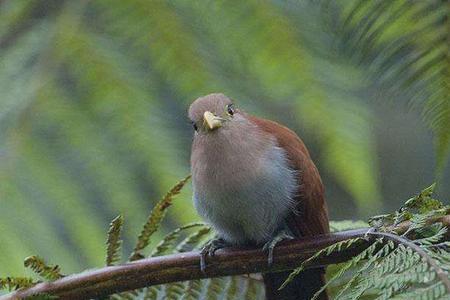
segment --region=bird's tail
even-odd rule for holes
[[[263,274],[267,300],[310,300],[313,296],[325,283],[325,277],[324,279],[325,270],[321,268],[319,269],[311,269],[303,271],[299,274],[285,287],[281,290],[278,290],[279,288],[287,278],[290,273],[290,271]],[[317,298],[321,300],[327,300],[328,296],[326,290]]]

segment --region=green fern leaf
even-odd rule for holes
[[[386,243],[380,250],[376,251],[373,255],[369,254],[370,255],[371,255],[366,263],[360,268],[359,268],[353,276],[345,285],[339,292],[336,296],[336,299],[341,299],[339,298],[347,292],[347,291],[363,272],[369,269],[375,262],[379,257],[388,255],[392,249],[393,245],[389,243]],[[378,242],[373,243],[378,245],[378,244],[382,242],[382,240],[378,240]],[[318,293],[313,298],[313,299],[317,299]]]
[[[234,276],[230,277],[228,285],[226,288],[225,293],[225,299],[228,300],[232,300],[237,299],[238,291],[239,293],[239,287],[238,278],[237,276]]]
[[[246,280],[246,284],[244,290],[244,295],[243,299],[248,300],[252,300],[257,299],[258,289],[258,282],[255,280],[251,278],[250,278]]]
[[[445,287],[441,282],[437,282],[437,283],[427,287],[415,289],[397,296],[400,299],[414,299],[421,300],[438,299],[442,299],[443,296],[447,295],[448,298],[449,296]]]
[[[200,299],[203,290],[204,280],[192,280],[188,282],[187,283],[182,300],[193,300]]]
[[[7,277],[5,278],[0,278],[0,290],[2,289],[6,289],[9,291],[16,290],[20,288],[27,288],[32,286],[36,284],[32,278],[22,277]]]
[[[176,250],[178,252],[185,252],[200,248],[205,241],[205,236],[206,237],[209,237],[211,232],[212,232],[211,227],[205,227],[193,233],[186,238],[177,245]]]
[[[450,36],[450,27],[448,23],[450,9],[446,1],[419,1],[411,2],[406,0],[394,1],[369,1],[359,0],[354,2],[348,13],[344,14],[342,24],[337,32],[343,47],[351,58],[368,67],[381,82],[390,89],[407,95],[411,102],[421,104],[425,121],[434,132],[435,136],[435,146],[437,157],[437,171],[441,172],[448,158],[450,149],[450,89],[450,62],[448,55],[450,48],[447,37]]]
[[[121,257],[120,253],[122,242],[120,238],[121,233],[123,224],[123,216],[119,215],[111,221],[108,233],[107,241],[106,242],[107,246],[106,265],[109,266],[113,265],[120,260],[120,256]]]
[[[60,271],[60,267],[57,265],[51,266],[46,264],[43,259],[37,256],[29,256],[31,257],[27,257],[24,261],[24,266],[29,268],[45,279],[51,281],[58,279],[63,277],[63,276]]]
[[[225,288],[227,282],[226,277],[219,277],[217,278],[213,278],[206,280],[205,290],[205,299],[220,299],[221,295],[222,295]]]
[[[151,235],[159,228],[161,222],[165,215],[167,209],[172,203],[173,198],[179,193],[191,176],[189,175],[178,183],[166,194],[164,198],[159,201],[153,209],[144,226],[138,238],[138,240],[130,257],[130,261],[132,261],[143,258],[141,251],[148,246]]]
[[[376,241],[371,245],[355,257],[341,267],[337,273],[330,279],[327,282],[322,288],[315,293],[312,299],[317,299],[322,292],[330,285],[334,283],[337,279],[343,276],[346,271],[355,266],[362,260],[373,254],[377,248],[378,246],[379,248],[380,241]],[[354,242],[350,244],[350,245],[355,243]]]
[[[183,297],[186,283],[184,282],[174,282],[176,283],[172,283],[164,285],[164,299],[173,300],[177,300],[182,298]]]
[[[157,256],[163,255],[174,250],[176,243],[176,241],[180,236],[183,231],[186,230],[197,227],[204,227],[205,225],[206,224],[199,222],[195,222],[197,223],[191,223],[176,229],[171,232],[164,237],[155,248],[151,254],[152,257]],[[201,228],[200,231],[202,230]]]
[[[304,270],[309,262],[313,261],[319,257],[330,255],[331,253],[340,251],[347,248],[356,243],[363,240],[363,238],[354,238],[356,239],[351,239],[342,241],[331,245],[317,252],[311,257],[303,262],[300,266],[293,271],[292,271],[288,277],[279,288],[280,290],[282,289],[296,277],[300,272]],[[369,252],[364,252],[367,253]]]

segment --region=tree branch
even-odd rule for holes
[[[145,259],[121,265],[86,271],[78,274],[68,276],[52,282],[40,283],[30,288],[17,291],[1,297],[0,300],[20,299],[41,293],[58,296],[64,299],[87,299],[103,297],[119,292],[155,285],[173,282],[215,277],[234,275],[287,270],[293,269],[321,249],[337,242],[348,239],[365,236],[369,228],[367,228],[283,242],[275,248],[273,265],[269,268],[267,264],[267,254],[260,249],[226,249],[218,250],[215,256],[207,260],[208,265],[205,272],[201,272],[199,252],[189,252]],[[359,244],[338,253],[333,253],[329,256],[315,260],[307,267],[312,268],[346,261],[361,251],[371,243],[367,242],[366,244]]]

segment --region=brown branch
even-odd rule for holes
[[[368,228],[348,231],[302,239],[283,242],[275,248],[273,266],[269,268],[267,264],[267,254],[260,249],[224,249],[217,251],[215,256],[207,261],[208,265],[205,272],[201,272],[198,252],[190,252],[152,258],[144,259],[118,266],[113,266],[92,270],[62,278],[52,282],[40,283],[30,288],[17,291],[1,297],[0,300],[19,299],[42,293],[61,297],[63,299],[84,299],[99,298],[119,292],[155,285],[173,282],[215,277],[274,271],[289,270],[299,266],[302,262],[323,248],[340,241],[363,236],[367,233]],[[365,249],[370,243],[359,244],[338,253],[333,253],[326,257],[317,259],[307,267],[312,268],[346,261]]]

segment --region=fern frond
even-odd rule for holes
[[[412,103],[420,103],[425,121],[434,132],[435,136],[435,148],[437,156],[437,170],[441,172],[449,155],[450,145],[450,95],[450,62],[448,55],[450,48],[448,41],[450,34],[449,18],[450,10],[447,2],[435,0],[410,2],[406,0],[398,1],[369,1],[359,0],[354,2],[348,13],[344,13],[341,29],[338,33],[343,47],[351,58],[356,60],[359,64],[366,65],[388,89],[406,94]]]
[[[257,299],[258,289],[257,281],[254,280],[250,278],[245,281],[246,283],[245,287],[244,288],[244,295],[243,299],[248,300],[250,300]]]
[[[150,256],[155,257],[153,256],[158,256],[163,255],[170,251],[173,251],[175,247],[176,241],[180,236],[183,231],[186,230],[197,227],[201,227],[205,227],[205,223],[199,222],[195,222],[197,223],[191,223],[184,226],[178,228],[174,230],[165,236],[159,243],[152,252]],[[193,234],[198,234],[199,231],[201,232],[203,228],[198,231],[198,232],[197,232]]]
[[[431,186],[424,189],[418,194],[406,201],[398,210],[393,213],[371,217],[369,220],[369,225],[376,228],[380,231],[390,232],[396,235],[396,230],[398,225],[405,221],[410,221],[409,228],[402,234],[406,236],[417,229],[423,229],[427,223],[441,216],[445,216],[447,213],[447,208],[439,201],[432,198],[435,186],[433,183]]]
[[[334,276],[326,282],[326,283],[320,290],[315,293],[312,299],[316,299],[328,286],[332,284],[339,278],[347,271],[351,268],[355,266],[362,260],[373,254],[377,248],[378,246],[379,248],[380,241],[376,241],[371,245],[355,257],[348,262],[344,264]]]
[[[417,230],[420,234],[421,236],[425,236],[425,237],[417,239],[414,240],[415,243],[420,245],[423,246],[430,246],[436,244],[440,241],[443,240],[445,236],[448,231],[448,228],[444,227],[442,223],[436,223],[429,226],[425,226]],[[427,234],[424,233],[426,230]]]
[[[365,281],[370,281],[373,277],[375,281],[387,274],[397,273],[402,272],[410,268],[416,264],[421,260],[420,256],[415,253],[413,253],[411,249],[407,248],[402,245],[400,245],[392,251],[386,256],[376,264],[376,265],[370,272]],[[388,241],[391,245],[394,249],[393,241]]]
[[[178,252],[183,252],[192,251],[193,249],[197,249],[201,247],[205,237],[209,236],[212,230],[209,226],[201,229],[196,232],[193,233],[187,237],[177,245],[176,250]]]
[[[206,279],[206,284],[204,288],[206,291],[205,295],[205,299],[218,299],[222,295],[224,290],[227,283],[226,277],[220,277],[216,278]]]
[[[203,290],[204,280],[192,280],[188,282],[187,282],[182,299],[183,300],[193,300],[200,299]]]
[[[449,295],[448,294],[446,289],[442,282],[438,282],[428,287],[427,287],[415,289],[411,291],[397,295],[398,299],[414,299],[421,300],[438,299],[442,299],[443,296],[447,295],[447,300]]]
[[[156,204],[146,222],[138,238],[138,240],[130,257],[130,261],[140,259],[144,257],[141,252],[144,248],[148,246],[151,235],[159,228],[161,222],[165,215],[167,209],[172,203],[173,198],[179,193],[191,176],[189,175],[178,183]]]
[[[186,282],[174,282],[176,283],[172,283],[164,285],[164,298],[169,300],[173,300],[180,299],[184,294]]]
[[[420,213],[424,213],[443,208],[443,204],[438,200],[431,198],[434,192],[436,187],[436,183],[434,183],[428,187],[424,189],[418,194],[412,198],[407,200],[404,205],[402,205],[400,209],[401,211],[409,209],[418,209]]]
[[[140,294],[138,294],[134,297],[132,298],[133,300],[140,297],[140,298],[152,300],[155,299],[159,299],[158,297],[163,294],[163,291],[162,286],[152,286],[143,289]]]
[[[50,266],[52,265],[47,265],[43,259],[37,256],[29,256],[31,257],[27,257],[24,261],[24,266],[29,268],[42,277],[47,280],[52,281],[64,277],[61,273],[60,267],[58,265]]]
[[[36,284],[32,278],[22,277],[7,277],[5,278],[0,278],[0,290],[2,289],[6,289],[9,291],[16,290],[20,288],[27,288],[32,286]]]
[[[356,238],[354,239],[344,240],[324,248],[317,252],[311,257],[304,261],[299,267],[292,271],[288,277],[279,288],[281,290],[295,278],[299,273],[305,269],[309,262],[313,261],[318,258],[323,256],[327,256],[334,252],[338,252],[349,247],[358,242],[363,240],[363,238]],[[364,256],[365,255],[370,252],[364,252]],[[364,251],[368,251],[367,249]]]
[[[225,299],[228,300],[232,300],[237,299],[238,291],[239,293],[239,288],[238,277],[234,276],[230,277],[228,285],[226,288],[225,293]]]
[[[124,220],[122,215],[118,215],[117,217],[112,220],[109,227],[107,240],[106,242],[107,246],[106,265],[109,266],[113,265],[120,260],[121,256],[120,252],[122,243],[120,237]]]
[[[437,276],[441,282],[445,285],[447,290],[450,292],[450,281],[448,277],[448,273],[440,267],[436,260],[434,260],[432,256],[424,249],[415,244],[415,243],[404,238],[403,237],[388,233],[376,232],[372,232],[368,234],[380,237],[391,240],[400,245],[400,244],[411,249],[415,253],[420,256],[423,261],[425,261]]]

